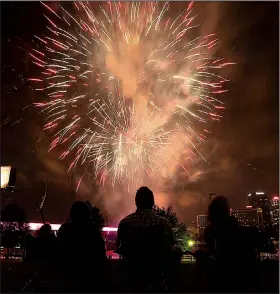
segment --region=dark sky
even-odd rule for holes
[[[228,108],[221,123],[211,126],[211,133],[205,146],[201,150],[211,165],[200,163],[197,168],[204,174],[196,183],[182,183],[178,180],[169,198],[186,223],[193,219],[197,213],[203,213],[202,203],[212,191],[228,196],[232,207],[243,207],[246,203],[246,196],[250,191],[261,190],[267,191],[270,196],[278,193],[279,183],[278,165],[279,161],[278,153],[279,117],[278,69],[279,65],[279,2],[223,2],[195,3],[200,14],[200,24],[216,31],[222,41],[221,52],[237,63],[231,73],[230,91],[224,95],[223,100]],[[35,98],[25,78],[30,76],[29,71],[30,62],[26,49],[32,46],[32,35],[43,33],[45,26],[45,21],[42,15],[43,10],[39,2],[1,2],[1,164],[15,166],[18,170],[18,186],[20,190],[13,195],[13,201],[25,207],[30,218],[39,219],[34,205],[39,202],[44,192],[44,182],[47,177],[50,181],[49,192],[45,207],[46,218],[52,221],[61,221],[65,218],[69,206],[75,195],[70,179],[66,172],[66,167],[63,162],[58,161],[56,154],[46,152],[50,139],[42,135],[41,128],[43,120],[31,106]],[[94,198],[95,189],[87,193],[101,205],[105,206]],[[39,144],[35,143],[42,138]]]

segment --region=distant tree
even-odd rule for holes
[[[198,240],[199,238],[199,232],[198,228],[197,228],[193,226],[189,226],[187,229],[187,233],[192,240]]]
[[[86,202],[89,207],[91,211],[91,218],[92,222],[96,224],[96,225],[101,232],[104,226],[105,221],[104,217],[101,212],[100,209],[94,206],[93,207],[89,201],[86,201]]]
[[[9,222],[26,223],[27,223],[27,220],[26,215],[24,209],[15,204],[9,204],[5,206],[1,212],[1,221]]]
[[[1,246],[7,248],[7,257],[9,257],[10,249],[14,247],[19,246],[24,247],[25,243],[26,237],[30,232],[30,228],[29,228],[27,219],[25,213],[23,209],[14,204],[7,204],[1,212]]]
[[[174,237],[176,242],[176,245],[183,251],[189,250],[189,242],[190,238],[187,233],[185,225],[179,221],[179,219],[174,210],[172,206],[170,206],[166,208],[162,207],[154,206],[153,210],[156,214],[169,220],[170,223],[173,230]]]
[[[99,209],[99,208],[93,206],[91,210],[91,217],[92,221],[96,224],[100,231],[102,230],[104,226],[105,220],[100,210]]]

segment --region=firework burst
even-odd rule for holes
[[[170,163],[186,168],[181,163],[182,155],[192,158],[201,157],[196,146],[205,141],[207,133],[206,125],[209,120],[221,120],[220,110],[225,108],[216,96],[227,91],[223,87],[228,80],[220,75],[220,71],[231,63],[215,56],[213,48],[220,42],[215,34],[199,36],[191,1],[177,16],[170,14],[170,3],[145,2],[104,2],[100,4],[87,2],[74,2],[66,9],[63,4],[57,4],[55,11],[50,4],[42,3],[46,10],[47,33],[42,36],[35,36],[37,46],[30,53],[34,64],[41,69],[40,77],[28,79],[36,84],[35,90],[39,92],[40,101],[34,104],[40,108],[46,119],[43,129],[50,131],[53,136],[49,151],[62,145],[63,149],[60,159],[68,157],[74,158],[68,170],[74,170],[78,163],[92,168],[96,177],[103,183],[107,179],[114,183],[120,181],[130,183],[143,182],[170,169]]]

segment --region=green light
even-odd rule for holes
[[[191,247],[196,243],[192,240],[189,240],[188,242],[188,246]]]

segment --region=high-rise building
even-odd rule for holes
[[[279,198],[280,197],[276,196],[272,198],[271,202],[271,206],[272,222],[272,226],[279,231]]]
[[[233,209],[231,213],[238,221],[241,226],[248,227],[256,227],[260,230],[262,230],[263,226],[263,222],[262,209],[260,208],[253,208],[250,206],[245,207],[247,208],[237,209]]]
[[[258,208],[262,209],[263,221],[264,230],[267,230],[271,228],[271,225],[272,223],[270,211],[268,197],[267,199],[267,194],[263,192],[253,192],[248,195],[248,197],[249,205],[256,209]]]
[[[208,224],[208,216],[206,215],[197,215],[197,225],[199,234],[199,238],[202,242],[204,239],[204,231]]]

